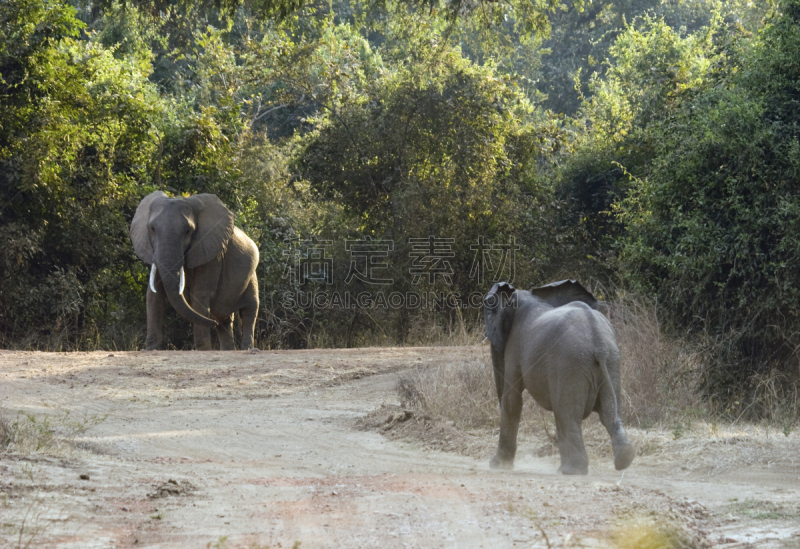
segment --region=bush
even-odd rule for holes
[[[690,341],[665,333],[656,303],[652,299],[617,289],[610,294],[609,317],[614,327],[621,358],[621,407],[620,414],[625,424],[645,428],[669,423],[679,417],[687,410],[702,407],[697,390],[703,356]]]

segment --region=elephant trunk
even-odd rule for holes
[[[178,261],[167,260],[166,262],[162,260],[154,263],[161,278],[164,289],[167,297],[174,308],[180,316],[193,323],[208,327],[213,327],[218,324],[216,321],[200,314],[191,307],[183,294],[184,278],[183,259],[181,254]],[[175,258],[175,254],[166,256]]]

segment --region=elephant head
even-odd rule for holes
[[[484,298],[484,318],[488,338],[492,346],[499,352],[503,352],[508,333],[513,323],[515,310],[519,305],[520,296],[512,285],[506,282],[500,282],[493,285],[490,291]],[[531,296],[545,306],[553,308],[577,301],[582,301],[594,309],[603,311],[600,304],[588,290],[574,280],[563,280],[529,290]]]
[[[185,277],[184,268],[195,268],[212,260],[223,253],[234,231],[234,215],[214,194],[200,194],[187,198],[169,198],[164,192],[156,191],[145,197],[138,207],[131,224],[130,234],[135,252],[140,259],[151,266],[150,289],[155,292],[154,278],[157,272],[160,276],[168,299],[178,313],[191,322],[210,327],[217,325],[215,321],[200,314],[191,307],[183,294]]]

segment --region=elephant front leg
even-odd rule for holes
[[[211,335],[211,328],[197,324],[193,324],[193,329],[195,349],[205,351],[213,350]],[[199,292],[192,293],[191,304],[193,309],[202,315],[210,318],[210,297]]]
[[[561,462],[558,472],[568,475],[588,475],[588,456],[586,452],[582,435],[582,410],[576,408],[575,410],[569,410],[555,414],[559,450]]]
[[[158,348],[163,344],[164,332],[163,322],[165,310],[165,293],[159,277],[155,283],[157,293],[152,292],[148,284],[146,296],[147,326],[147,332],[145,346],[145,350],[153,350]]]
[[[500,434],[497,452],[490,462],[490,468],[512,470],[517,447],[517,438],[522,408],[522,388],[521,378],[514,383],[506,383],[501,402],[501,417]]]

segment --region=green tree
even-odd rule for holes
[[[706,73],[683,89],[670,87],[650,97],[675,94],[641,133],[650,151],[648,164],[631,182],[630,195],[615,206],[627,233],[621,240],[621,264],[636,282],[656,294],[674,313],[674,319],[687,327],[700,325],[724,342],[715,368],[707,373],[706,389],[712,396],[744,402],[740,397],[754,375],[774,367],[796,372],[797,335],[800,331],[800,280],[796,266],[800,260],[800,216],[798,114],[797,98],[800,94],[800,2],[786,0],[772,13],[765,28],[753,40],[735,35],[720,36]]]
[[[568,146],[568,133],[560,122],[535,109],[510,77],[501,75],[492,65],[478,66],[463,56],[458,48],[449,47],[428,20],[412,15],[406,21],[396,20],[393,32],[402,33],[402,41],[388,33],[386,47],[379,50],[384,66],[376,65],[374,53],[368,62],[358,55],[342,68],[352,76],[337,85],[338,93],[330,96],[312,131],[304,136],[296,155],[295,169],[319,197],[341,203],[362,234],[394,240],[402,261],[409,261],[408,239],[432,236],[453,239],[453,278],[455,289],[463,294],[486,289],[469,277],[479,236],[497,243],[516,238],[521,264],[518,281],[530,281],[550,256],[555,241],[547,213],[552,200],[552,187],[540,167]],[[409,264],[399,263],[394,271],[408,273]],[[540,260],[531,269],[530,258]],[[344,45],[331,50],[345,51]]]
[[[641,31],[649,27],[650,21],[659,20],[679,36],[691,34],[709,25],[715,12],[728,23],[751,31],[759,27],[761,19],[769,7],[770,2],[749,2],[742,0],[623,0],[614,2],[598,1],[585,4],[582,9],[571,7],[555,11],[550,20],[551,31],[541,44],[541,66],[538,71],[537,89],[546,96],[545,106],[555,111],[575,115],[581,107],[581,96],[591,96],[592,86],[588,79],[594,74],[604,77],[607,69],[618,65],[615,50],[619,50],[617,38],[626,34],[629,26]]]
[[[0,168],[0,277],[5,281],[0,289],[0,335],[18,338],[38,331],[55,336],[97,333],[93,323],[114,321],[115,315],[128,307],[139,271],[127,244],[127,218],[141,193],[136,186],[150,179],[156,142],[151,121],[161,117],[161,103],[154,87],[147,81],[149,62],[136,55],[117,60],[111,51],[94,42],[80,39],[82,24],[75,19],[74,9],[54,0],[11,0],[0,5]]]

